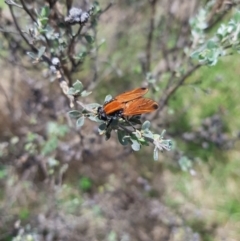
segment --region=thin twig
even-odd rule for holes
[[[229,11],[231,9],[234,7],[235,7],[240,4],[239,0],[238,2],[232,3],[229,5],[227,9],[226,9],[219,15],[217,17],[214,21],[211,22],[213,16],[214,17],[216,14],[216,12],[213,13],[212,16],[209,17],[209,21],[210,23],[206,30],[208,31],[212,31],[210,30],[215,27],[217,23],[219,23],[226,15]]]
[[[53,8],[57,1],[58,0],[50,0],[46,1],[48,2],[51,9]]]
[[[38,26],[38,24],[36,20],[33,15],[27,7],[24,1],[25,0],[21,0],[21,5],[22,3],[23,8],[30,17],[34,23],[35,22]]]
[[[199,68],[201,67],[201,64],[197,64],[190,69],[180,78],[176,84],[166,88],[164,92],[163,90],[164,95],[163,96],[160,100],[159,103],[159,107],[151,119],[153,120],[153,119],[157,118],[158,115],[161,111],[167,104],[170,98],[185,81],[191,74]]]
[[[131,135],[133,131],[132,131],[125,127],[120,124],[119,123],[119,127],[125,131],[130,135]],[[154,141],[155,140],[149,137],[147,137],[143,135],[144,139],[145,139],[150,142],[153,143]]]
[[[99,15],[99,16],[109,10],[113,5],[114,4],[112,0],[101,12]]]
[[[78,30],[76,34],[71,36],[73,38],[70,41],[68,49],[68,56],[70,60],[72,65],[71,70],[71,72],[75,72],[74,71],[77,66],[75,61],[73,57],[75,44],[76,40],[76,39],[80,34],[82,30],[84,25],[80,25]]]
[[[155,20],[156,6],[157,0],[152,0],[151,3],[151,13],[150,24],[149,31],[147,39],[146,52],[146,72],[149,72],[151,68],[151,55],[152,47],[153,35],[155,27]]]
[[[97,31],[95,27],[93,28],[95,43],[95,53],[93,58],[94,64],[93,62],[94,68],[93,66],[94,70],[93,83],[97,81],[98,77],[98,51],[99,49],[97,45],[98,45],[97,40]]]
[[[23,7],[20,5],[11,0],[5,0],[5,2],[7,5],[11,5],[22,9]]]
[[[73,101],[69,95],[67,95],[68,89],[69,89],[68,84],[65,79],[64,73],[61,67],[60,66],[57,72],[57,78],[59,82],[60,87],[62,90],[67,99],[70,101],[70,106],[74,105],[73,104]],[[26,37],[21,30],[15,15],[13,9],[11,5],[9,5],[10,10],[12,17],[14,21],[14,23],[19,33],[24,40],[27,44],[34,52],[38,52],[37,48],[31,43],[29,41]],[[45,55],[42,55],[42,60],[48,64],[50,66],[52,65],[51,61],[52,60]]]
[[[13,10],[12,5],[9,5],[9,7],[14,23],[19,33],[24,40],[27,44],[32,50],[33,51],[36,53],[38,52],[37,48],[35,48],[33,44],[29,42],[29,41],[24,34],[20,28],[20,27],[17,20]],[[43,55],[42,56],[43,61],[47,62],[49,66],[51,65],[51,61],[47,56]]]

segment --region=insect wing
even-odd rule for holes
[[[129,116],[140,115],[145,113],[149,113],[157,109],[158,107],[158,103],[150,99],[146,98],[140,98],[133,100],[125,104],[125,108],[123,110],[123,115],[125,116]]]
[[[123,104],[115,100],[114,100],[110,102],[106,104],[105,104],[103,108],[105,113],[108,115],[109,115],[113,113],[122,109],[123,109],[124,105],[123,107]]]
[[[130,101],[141,97],[147,93],[148,92],[148,88],[144,88],[144,87],[142,88],[137,88],[130,91],[125,92],[115,97],[114,100],[119,101],[117,102],[125,103]]]

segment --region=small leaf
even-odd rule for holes
[[[88,118],[89,119],[92,121],[99,123],[103,123],[103,121],[99,119],[96,115],[91,115],[87,116]]]
[[[111,95],[107,95],[105,98],[104,103],[107,103],[113,99]]]
[[[107,127],[106,123],[101,123],[103,124],[99,125],[98,129],[100,133],[101,132],[106,130],[106,125]]]
[[[166,132],[165,128],[160,135],[161,140],[164,136]]]
[[[101,106],[100,104],[96,103],[90,103],[92,104],[88,104],[84,106],[88,109],[92,109],[90,110],[97,108]]]
[[[151,123],[149,121],[145,121],[142,125],[142,128],[140,129],[144,130],[148,130],[150,127]]]
[[[158,156],[158,150],[155,146],[154,150],[153,155],[154,160],[157,161],[159,157]]]
[[[153,139],[154,137],[153,133],[149,130],[145,130],[143,133],[143,136],[149,138]]]
[[[48,18],[42,17],[44,18],[40,18],[39,21],[41,25],[39,26],[43,27],[47,25],[46,24],[48,23]],[[41,31],[40,32],[42,33],[47,32],[47,29],[40,29]]]
[[[240,21],[240,11],[236,11],[236,12],[233,17],[233,18],[238,24]]]
[[[38,58],[41,58],[44,53],[46,49],[45,45],[44,47],[43,45],[38,51]]]
[[[141,147],[141,145],[136,141],[131,139],[132,143],[133,142],[131,146],[134,151],[139,151]]]
[[[211,40],[208,40],[207,44],[207,48],[210,49],[214,49],[218,47],[215,41]]]
[[[195,59],[196,60],[200,59],[199,58],[199,51],[196,51],[191,54],[191,58]]]
[[[47,18],[48,17],[50,12],[50,8],[48,6],[44,6],[41,10],[40,16],[42,17],[46,17]]]
[[[86,40],[89,44],[92,44],[94,41],[93,37],[89,35],[86,35],[84,36]]]
[[[117,134],[118,132],[118,139],[121,145],[122,144],[124,146],[128,145],[129,143],[129,137],[128,137],[126,132],[123,130],[118,130]]]
[[[27,52],[27,55],[33,59],[36,60],[38,58],[36,54],[32,52]]]
[[[139,139],[138,140],[141,145],[149,146],[149,144],[147,140],[143,138],[141,138]]]
[[[75,91],[79,91],[79,92],[83,89],[83,85],[82,84],[78,79],[73,85],[73,87]]]
[[[74,95],[75,93],[75,92],[74,88],[70,87],[67,93],[67,95]]]
[[[79,118],[82,114],[80,111],[76,110],[71,110],[73,111],[69,111],[68,114],[71,118]]]
[[[79,128],[83,126],[84,125],[85,117],[83,116],[79,118],[78,118],[76,122],[77,129],[78,128]]]
[[[132,141],[138,141],[138,139],[135,134],[136,133],[131,133],[131,135],[130,136]]]
[[[97,13],[101,11],[100,5],[98,1],[94,1],[93,7],[96,14]]]
[[[183,171],[187,171],[191,169],[192,167],[192,162],[188,157],[184,156],[182,156],[179,160],[179,162],[178,160],[180,166],[182,170]]]
[[[140,131],[137,130],[134,132],[133,133],[136,137],[138,139],[142,138],[142,135]]]
[[[154,140],[161,140],[162,139],[161,135],[158,134],[154,134],[153,136]]]
[[[117,118],[113,118],[111,121],[110,126],[115,129],[116,128],[118,127],[119,123],[119,119]]]
[[[91,23],[92,27],[96,27],[97,26],[97,22],[96,18],[91,18]]]
[[[225,24],[221,24],[221,25],[217,31],[217,36],[221,38],[219,39],[221,39],[226,36],[227,32],[230,32],[228,33],[232,32],[232,28],[233,29],[231,25],[228,29]]]
[[[85,90],[81,92],[81,96],[84,97],[85,97],[91,94],[93,92],[89,92]]]
[[[74,59],[81,60],[82,60],[87,56],[87,52],[85,51],[80,52],[77,56],[74,56]]]

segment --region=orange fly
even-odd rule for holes
[[[147,93],[148,89],[146,88],[137,88],[130,91],[126,92],[125,92],[117,96],[110,101],[105,103],[103,106],[98,108],[98,118],[105,121],[109,121],[108,126],[114,118],[123,118],[131,116],[140,115],[145,113],[149,113],[157,109],[158,107],[158,103],[150,99],[142,97]]]

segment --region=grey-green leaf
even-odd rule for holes
[[[158,159],[158,150],[159,149],[155,148],[153,153],[153,157],[156,162]]]
[[[117,134],[118,132],[118,139],[121,144],[124,145],[124,146],[129,144],[129,138],[126,138],[126,134],[127,135],[125,131],[121,130],[118,130]]]
[[[111,95],[107,95],[105,98],[104,102],[106,103],[107,102],[111,101],[113,99]]]
[[[149,138],[153,139],[154,135],[153,134],[150,130],[147,130],[143,132],[143,136]]]
[[[145,121],[142,125],[142,129],[141,127],[142,130],[146,130],[150,128],[151,123],[149,121]]]
[[[44,47],[43,45],[38,51],[38,58],[41,58],[44,53],[46,49],[45,45]]]
[[[27,55],[31,57],[32,59],[36,60],[37,59],[37,55],[35,53],[31,52],[27,52]]]
[[[180,166],[183,171],[187,171],[191,169],[192,167],[192,162],[188,157],[184,156],[182,156],[179,160],[179,162],[178,160]]]
[[[91,115],[87,117],[92,121],[99,123],[100,123],[104,122],[98,118],[98,117],[94,115]]]
[[[71,118],[79,118],[82,114],[80,111],[76,110],[71,110],[73,111],[69,111],[68,114]]]
[[[136,131],[132,133],[136,136],[137,140],[138,139],[142,138],[141,132],[140,131]]]
[[[161,134],[160,137],[162,139],[164,137],[166,130],[164,129]]]
[[[85,97],[91,94],[93,92],[89,92],[85,90],[81,92],[81,96],[84,97]]]
[[[42,17],[46,17],[47,18],[48,17],[50,12],[50,8],[48,6],[44,6],[41,10],[40,16]]]
[[[41,17],[39,20],[42,26],[46,26],[46,25],[48,22],[48,18],[46,17]],[[46,29],[41,29],[42,32],[46,32]]]
[[[89,44],[92,44],[94,41],[93,37],[89,35],[86,35],[84,36],[86,40]]]
[[[83,126],[84,125],[85,117],[83,116],[79,118],[78,117],[76,124],[77,128],[79,128]]]
[[[70,95],[74,95],[75,93],[75,92],[74,88],[70,87],[67,94]]]
[[[74,90],[76,91],[80,91],[83,89],[83,85],[82,84],[78,79],[73,85]]]
[[[139,151],[141,147],[141,145],[136,141],[131,139],[132,143],[133,142],[131,146],[134,151]]]
[[[88,109],[92,109],[90,110],[97,108],[101,106],[100,104],[96,103],[90,103],[92,104],[88,104],[84,106]]]
[[[105,130],[106,128],[106,123],[101,123],[103,124],[100,124],[98,128],[99,132],[101,132]]]

